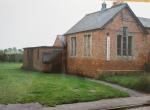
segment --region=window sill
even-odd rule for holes
[[[122,59],[133,60],[135,56],[117,56],[117,57]]]
[[[76,58],[78,56],[68,56],[71,58]]]

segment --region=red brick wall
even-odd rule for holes
[[[117,70],[142,70],[143,68],[143,66],[146,61],[146,45],[148,45],[144,42],[146,42],[146,36],[144,36],[141,28],[134,18],[129,12],[128,9],[124,9],[123,11],[119,13],[113,21],[107,25],[104,32],[107,33],[109,33],[111,38],[111,61],[109,62],[105,62],[105,63],[102,69]],[[123,57],[117,56],[117,46],[116,37],[118,33],[118,31],[120,28],[124,26],[128,27],[129,32],[132,32],[133,34],[133,57]],[[128,14],[128,20],[126,21],[122,21],[122,15],[126,15],[124,14]]]
[[[92,32],[92,56],[88,57],[84,57],[83,50],[83,37],[85,32],[78,33],[76,34],[77,44],[77,56],[75,57],[71,57],[70,54],[70,37],[71,35],[66,36],[67,46],[67,65],[68,73],[72,74],[76,74],[86,76],[94,77],[101,73],[99,72],[101,71],[108,70],[112,70],[116,71],[121,70],[143,70],[144,68],[144,63],[146,62],[148,47],[150,47],[150,40],[148,41],[146,40],[150,39],[150,35],[146,37],[147,36],[144,36],[140,26],[129,12],[128,9],[125,9],[117,15],[105,28],[106,29],[102,30],[89,31]],[[129,30],[129,31],[133,33],[133,38],[134,50],[133,48],[134,53],[133,57],[118,57],[117,54],[117,46],[116,37],[122,26],[127,26]],[[111,52],[110,61],[106,61],[106,33],[110,33],[109,34],[111,41]],[[122,21],[122,13],[124,14],[128,14],[128,21]]]
[[[44,52],[48,52],[49,53],[53,51],[53,48],[34,48],[33,51],[33,59],[32,63],[33,61],[33,66],[32,68],[30,67],[28,58],[27,51],[30,49],[25,49],[24,52],[23,68],[30,69],[32,69],[44,72],[59,71],[59,72],[61,71],[62,63],[62,54],[58,55],[54,60],[54,61],[48,64],[44,64],[42,61],[43,54]]]
[[[50,71],[51,69],[51,64],[47,65],[49,64],[43,64],[42,61],[42,56],[44,55],[41,55],[45,52],[51,52],[52,50],[51,49],[39,48],[41,49],[37,48],[35,50],[34,48],[34,53],[33,57],[34,55],[33,60],[33,68],[37,70],[47,72],[45,71]],[[38,50],[39,52],[39,58],[38,55]]]
[[[77,44],[77,56],[75,57],[71,57],[70,54],[70,36],[67,37],[67,66],[68,72],[72,74],[76,74],[85,76],[89,76],[92,77],[96,75],[98,70],[100,69],[102,64],[104,63],[102,62],[105,56],[104,55],[104,46],[103,48],[104,43],[103,32],[99,30],[96,31],[93,31],[92,34],[92,49],[91,56],[89,57],[85,57],[84,54],[83,48],[84,50],[83,39],[84,33],[80,33],[76,34]]]
[[[146,39],[147,49],[150,49],[150,32],[150,28],[146,30],[149,32],[149,33],[146,37]]]
[[[25,50],[24,48],[23,59],[23,68],[26,68],[28,65],[27,52],[26,48]]]
[[[59,35],[58,35],[55,41],[53,46],[56,47],[62,47],[62,42],[59,37]]]

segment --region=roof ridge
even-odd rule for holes
[[[116,5],[106,9],[102,11],[98,11],[87,14],[86,15],[86,16],[97,13],[100,12],[98,13],[103,12],[104,12],[117,7],[123,5],[127,5],[127,3],[122,3],[117,5]]]
[[[95,11],[97,12],[93,12],[85,15],[86,16],[93,14],[100,12],[102,11]]]
[[[95,29],[102,29],[113,17],[123,9],[127,7],[128,9],[129,7],[130,6],[126,3],[122,3],[106,9],[107,10],[102,11],[98,11],[96,12],[90,13],[86,15],[78,22],[63,35],[73,34],[78,32],[82,32]]]

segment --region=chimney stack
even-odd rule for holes
[[[125,1],[123,0],[115,0],[117,1],[113,2],[113,6],[121,4]]]

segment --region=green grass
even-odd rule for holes
[[[3,63],[5,62],[0,62],[0,70],[4,70],[5,68],[5,70],[14,69],[18,69],[23,65],[21,63],[17,63],[7,62]]]
[[[150,93],[150,85],[149,87],[150,83],[150,74],[148,73],[132,73],[134,74],[122,75],[105,75],[100,78],[101,80],[105,80],[105,81],[118,84],[122,86],[137,90],[141,92]]]
[[[90,81],[86,79],[73,76],[66,75],[60,74],[45,74],[40,72],[20,70],[21,64],[13,63],[0,63],[0,103],[6,104],[11,103],[25,103],[38,102],[44,105],[50,106],[54,106],[60,104],[72,103],[90,101],[103,99],[112,98],[122,97],[126,97],[129,95],[128,94],[116,89],[93,82]]]

